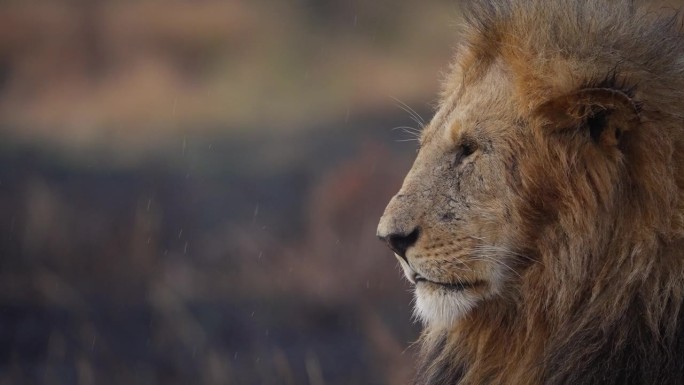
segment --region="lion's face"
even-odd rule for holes
[[[424,322],[432,324],[450,324],[479,303],[508,290],[518,276],[519,260],[514,256],[518,225],[515,208],[518,203],[515,189],[519,183],[518,164],[524,157],[516,147],[525,141],[525,131],[510,108],[510,84],[503,71],[493,68],[481,81],[446,97],[432,122],[424,130],[418,155],[400,190],[387,207],[378,227],[378,235],[389,240],[409,281],[415,284],[416,313]]]
[[[431,123],[424,130],[418,155],[400,190],[388,205],[378,227],[378,235],[387,241],[396,254],[408,279],[415,284],[416,313],[426,324],[448,326],[484,301],[507,296],[514,303],[527,268],[538,262],[538,242],[542,237],[556,248],[543,251],[545,255],[586,257],[605,254],[609,239],[586,236],[604,232],[615,224],[624,208],[619,207],[621,187],[630,175],[624,167],[624,150],[644,158],[644,152],[636,154],[646,140],[629,130],[636,120],[635,109],[627,95],[618,90],[588,87],[562,90],[530,107],[519,103],[520,83],[502,61],[496,61],[475,81],[459,84],[462,74],[457,71],[451,76],[455,84],[445,97]],[[560,267],[556,273],[565,284],[578,283],[586,278],[579,270]],[[601,260],[585,262],[578,259],[573,262],[586,269],[589,263],[602,264]],[[623,143],[622,134],[628,130],[631,136]],[[569,243],[567,234],[576,234]]]

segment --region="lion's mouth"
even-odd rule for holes
[[[430,280],[418,274],[414,275],[414,281],[417,286],[420,283],[424,283],[436,285],[452,291],[461,291],[481,286],[485,283],[482,281],[464,282],[450,283],[438,282]]]

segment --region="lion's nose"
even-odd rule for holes
[[[386,242],[391,250],[392,250],[406,261],[406,252],[417,240],[419,236],[419,230],[420,229],[416,228],[408,234],[398,233],[393,233],[385,235],[379,234],[378,233],[378,237]]]

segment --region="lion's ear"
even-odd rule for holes
[[[549,125],[559,130],[580,129],[596,144],[606,146],[616,146],[620,141],[622,134],[638,126],[640,120],[638,104],[634,102],[632,98],[622,91],[609,88],[588,88],[551,100],[541,105],[537,110]]]

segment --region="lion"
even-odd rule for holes
[[[421,134],[417,156],[398,193],[390,201],[378,225],[378,236],[391,247],[415,291],[415,314],[424,324],[415,384],[550,384],[684,384],[684,88],[684,36],[681,16],[666,9],[655,11],[635,0],[481,0],[467,5],[455,61],[446,78],[436,113]]]

